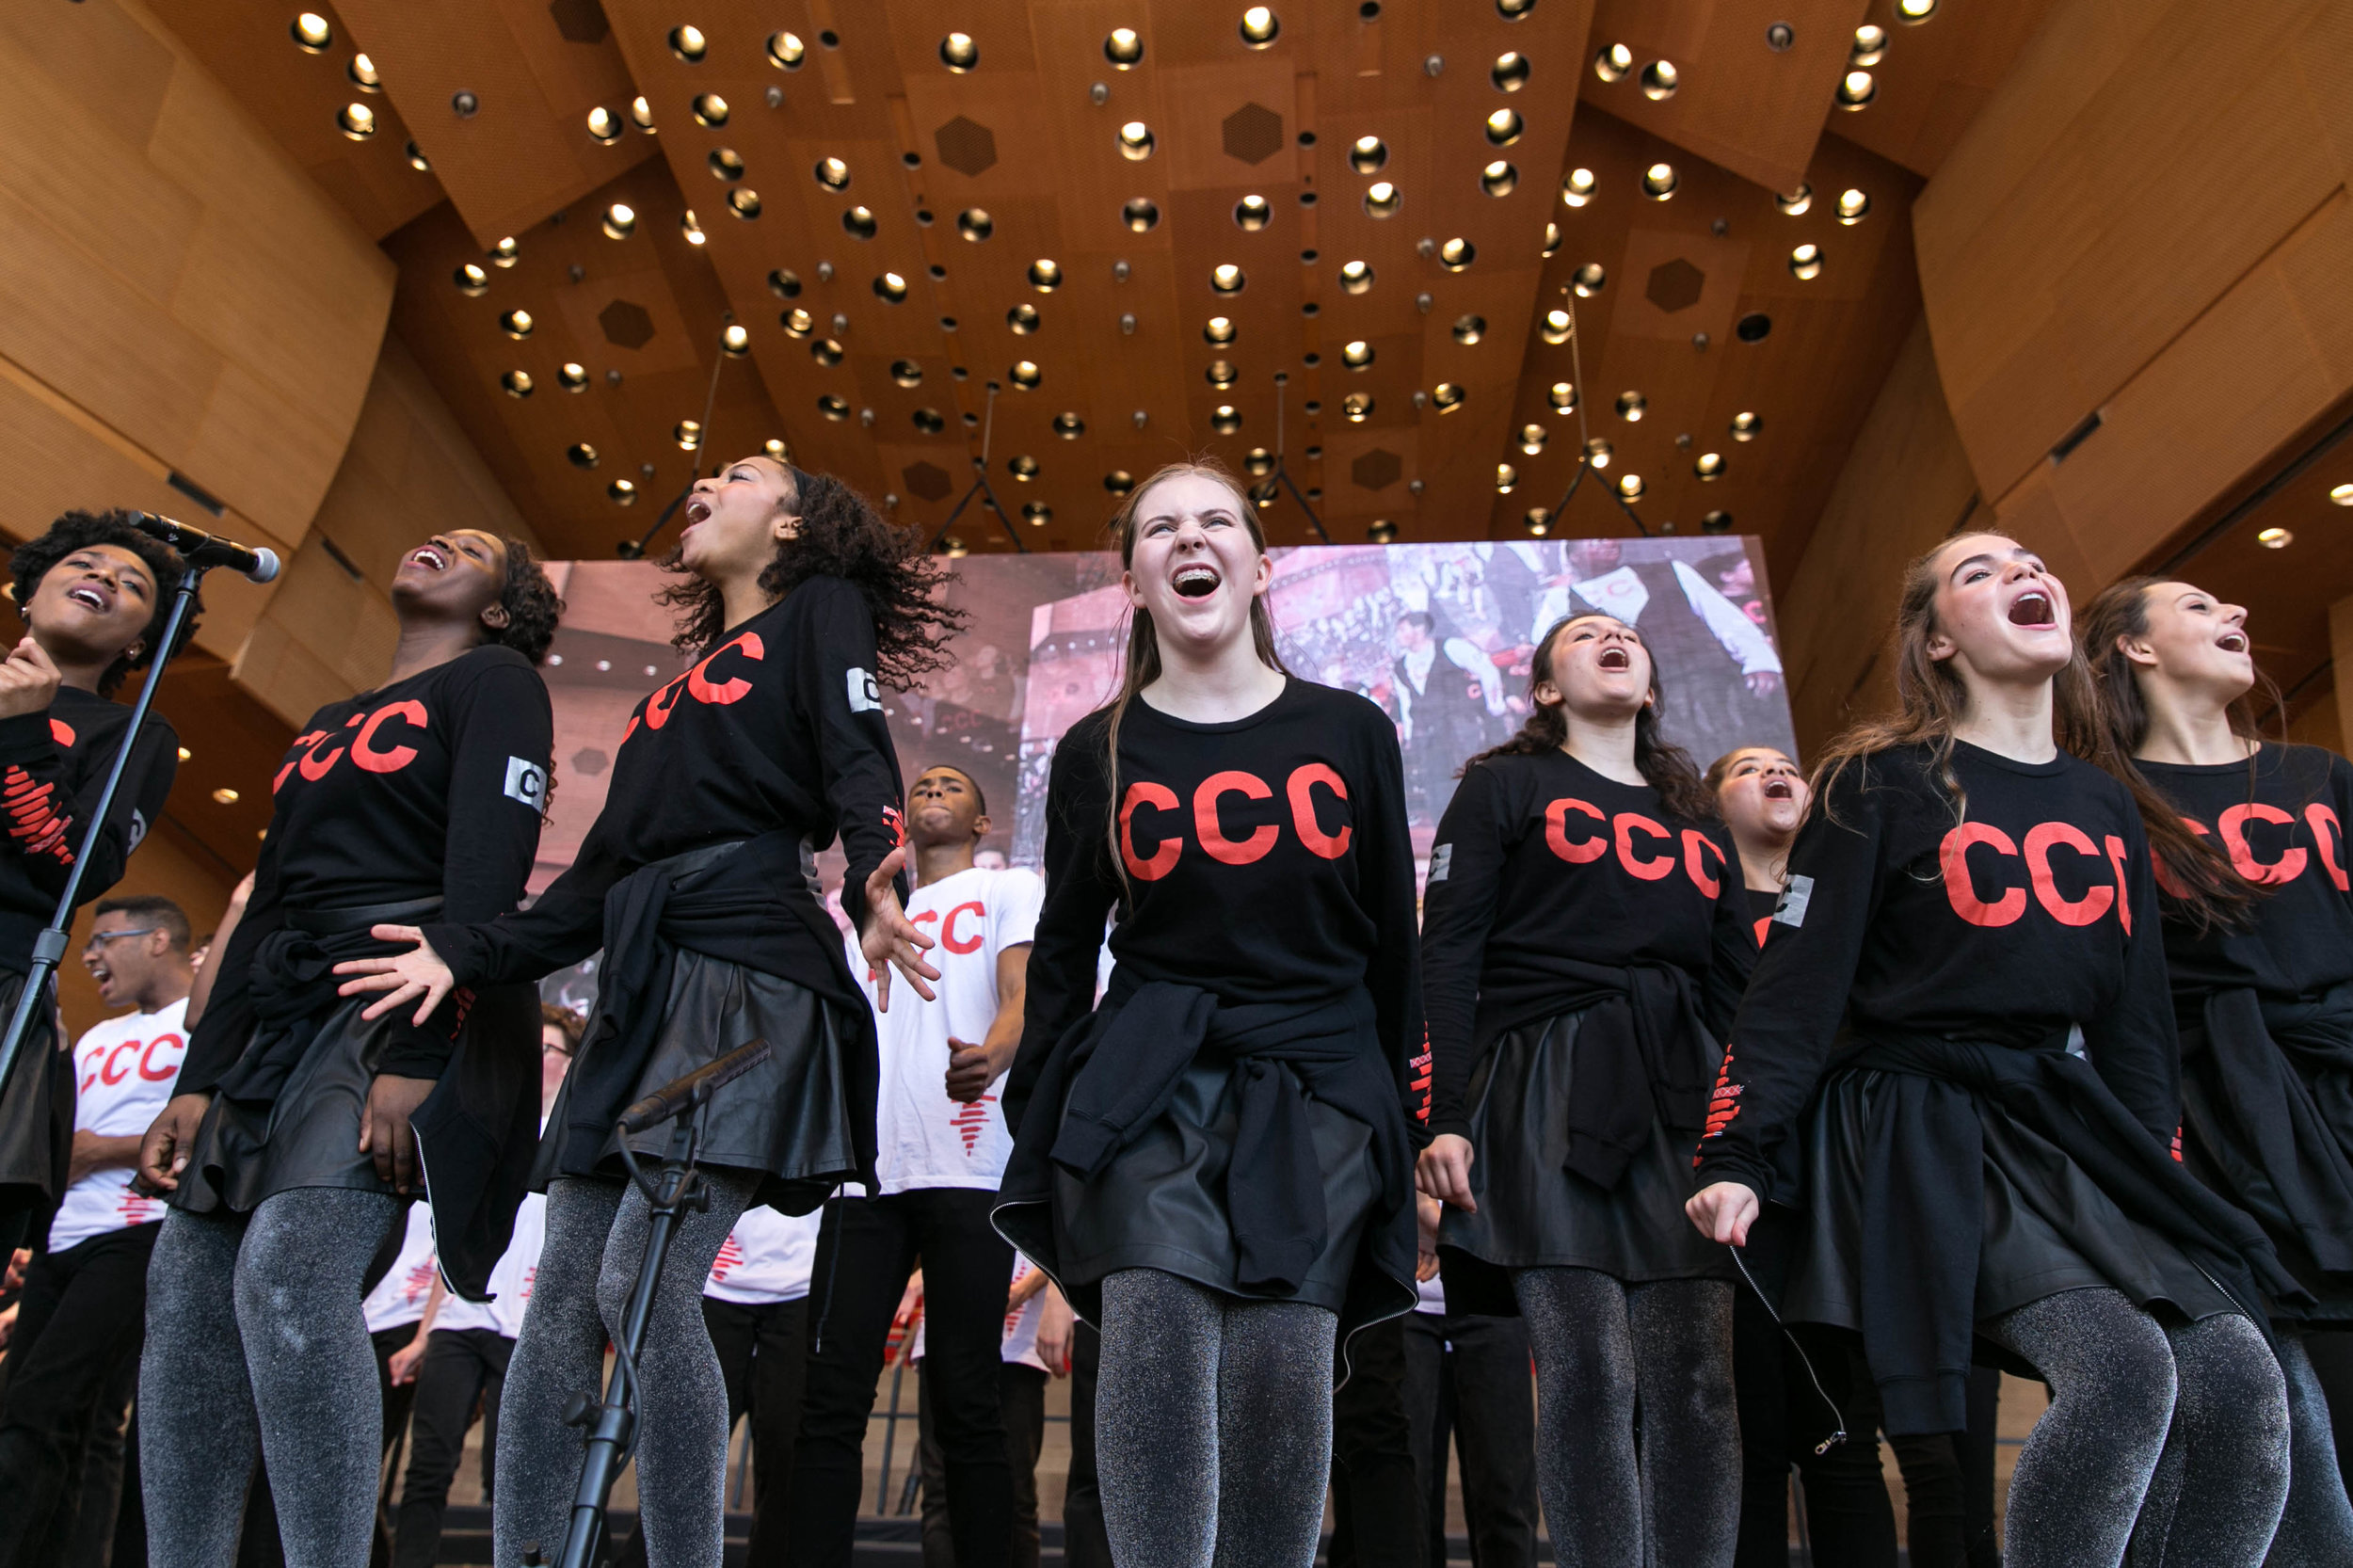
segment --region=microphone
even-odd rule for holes
[[[247,546],[182,522],[152,513],[135,513],[132,520],[141,531],[171,547],[194,567],[230,568],[256,584],[268,584],[278,576],[282,563],[277,553],[268,548]]]
[[[618,1120],[618,1130],[625,1135],[632,1135],[695,1111],[708,1101],[716,1090],[769,1060],[771,1048],[763,1037],[753,1040],[693,1072],[660,1088],[624,1111]]]

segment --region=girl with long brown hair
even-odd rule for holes
[[[2353,819],[2353,766],[2329,750],[2262,740],[2248,696],[2261,684],[2243,609],[2185,582],[2136,576],[2104,590],[2087,610],[2080,640],[2100,687],[2112,744],[2196,838],[2182,866],[2159,863],[2160,907],[2182,1047],[2183,1157],[2191,1172],[2256,1218],[2313,1302],[2270,1304],[2287,1390],[2293,1448],[2289,1495],[2271,1563],[2353,1562],[2353,1512],[2339,1470],[2329,1410],[2306,1344],[2309,1334],[2353,1330],[2353,888],[2348,886],[2344,825]],[[2218,883],[2226,893],[2201,897],[2193,888]]]
[[[995,1224],[1102,1333],[1096,1415],[1099,1487],[1111,1544],[1123,1568],[1207,1564],[1308,1568],[1316,1557],[1331,1454],[1333,1351],[1351,1332],[1413,1307],[1416,1250],[1406,1074],[1422,1034],[1413,861],[1395,727],[1369,701],[1291,677],[1278,660],[1266,598],[1273,573],[1257,514],[1223,469],[1191,462],[1164,469],[1134,491],[1115,520],[1132,620],[1119,695],[1064,734],[1052,760],[1047,802],[1046,897],[1030,962],[1024,1037],[1003,1094],[1008,1124],[1018,1128]],[[1112,979],[1096,1004],[1096,954],[1114,906]]]
[[[1437,831],[1427,891],[1424,968],[1433,1063],[1429,1146],[1418,1159],[1420,1190],[1450,1206],[1438,1235],[1451,1306],[1522,1314],[1537,1360],[1539,1485],[1557,1560],[1578,1568],[1724,1568],[1739,1524],[1739,1441],[1732,1390],[1732,1262],[1681,1220],[1711,1078],[1755,952],[1740,866],[1690,759],[1659,733],[1660,682],[1640,632],[1610,616],[1569,616],[1547,630],[1530,664],[1530,717],[1513,741],[1470,759]],[[1470,1308],[1482,1284],[1500,1300]]]
[[[535,1545],[551,1560],[562,1550],[583,1448],[567,1406],[598,1398],[602,1354],[640,1269],[650,1218],[646,1192],[621,1176],[616,1118],[635,1099],[756,1038],[771,1046],[769,1060],[716,1092],[703,1112],[700,1176],[710,1202],[682,1220],[653,1295],[637,1386],[641,1529],[655,1564],[714,1564],[721,1559],[728,1400],[699,1302],[702,1284],[737,1217],[757,1203],[794,1215],[814,1209],[844,1179],[874,1180],[877,1062],[872,1012],[851,974],[840,936],[814,893],[807,856],[840,837],[848,862],[842,894],[887,1008],[892,968],[928,999],[930,939],[905,919],[899,894],[903,788],[879,688],[906,685],[938,662],[937,646],[955,620],[929,597],[937,572],[915,541],[840,480],[754,456],[695,482],[670,568],[683,579],[664,597],[680,612],[678,644],[698,661],[635,706],[615,758],[607,798],[574,863],[527,911],[470,924],[379,925],[376,936],[407,952],[342,965],[345,993],[383,992],[371,1016],[417,1002],[420,1018],[455,986],[536,979],[603,949],[597,1009],[540,1144],[534,1183],[547,1190],[546,1244],[501,1403],[493,1549],[500,1568],[516,1568]],[[662,1126],[629,1140],[635,1156],[659,1160],[671,1132]]]
[[[1778,1304],[1783,1320],[1860,1331],[1891,1435],[1961,1431],[1975,1347],[2007,1352],[2050,1383],[2055,1398],[2021,1454],[2009,1496],[2005,1556],[2011,1568],[2140,1562],[2251,1566],[2263,1560],[2287,1489],[2286,1396],[2263,1330],[2265,1292],[2301,1296],[2259,1228],[2185,1173],[2169,1153],[2180,1113],[2175,1033],[2149,841],[2133,792],[2094,764],[2111,750],[2073,635],[2066,589],[2033,552],[1997,533],[1951,538],[1908,570],[1897,622],[1899,711],[1836,741],[1817,771],[1817,805],[1790,855],[1788,890],[1731,1032],[1688,1210],[1703,1236],[1737,1246],[1769,1241],[1786,1264]]]

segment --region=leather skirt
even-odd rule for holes
[[[318,1016],[308,1043],[271,1102],[246,1101],[216,1093],[196,1136],[188,1166],[170,1200],[175,1207],[201,1213],[222,1208],[248,1214],[269,1196],[299,1188],[338,1188],[392,1193],[393,1186],[377,1176],[373,1155],[359,1151],[362,1116],[384,1047],[398,1026],[398,1013],[369,1021],[360,1016],[377,998],[365,996],[342,1000]]]
[[[1488,1280],[1474,1284],[1475,1263],[1499,1268],[1572,1267],[1594,1270],[1628,1284],[1671,1279],[1730,1278],[1734,1270],[1726,1250],[1700,1235],[1682,1208],[1693,1191],[1692,1156],[1697,1135],[1678,1136],[1655,1117],[1648,1137],[1613,1187],[1606,1189],[1568,1168],[1567,1107],[1578,1088],[1574,1072],[1577,1035],[1591,1009],[1580,1009],[1503,1032],[1474,1071],[1467,1091],[1475,1159],[1469,1175],[1477,1213],[1447,1208],[1439,1234],[1451,1304],[1460,1286],[1477,1292],[1483,1304],[1465,1310],[1515,1311]]]
[[[72,1050],[65,1048],[54,1006],[36,1013],[0,1100],[0,1213],[43,1208],[56,1201],[67,1188],[76,1096]],[[27,978],[23,972],[0,972],[0,1030],[6,1029]]]
[[[1099,1284],[1110,1272],[1132,1267],[1160,1270],[1237,1298],[1294,1300],[1348,1317],[1350,1288],[1380,1187],[1367,1126],[1310,1096],[1305,1104],[1321,1174],[1326,1220],[1325,1242],[1295,1291],[1277,1298],[1243,1288],[1238,1280],[1237,1248],[1224,1193],[1239,1125],[1232,1062],[1208,1049],[1185,1067],[1166,1110],[1091,1180],[1055,1167],[1052,1221],[1061,1282],[1081,1318],[1099,1323]],[[1009,1233],[1042,1217],[1043,1205],[1025,1210],[1000,1210]]]
[[[2067,1289],[2112,1288],[2141,1306],[2177,1321],[2241,1311],[2222,1287],[2169,1238],[2127,1215],[2066,1152],[1976,1095],[1983,1133],[1984,1220],[1973,1313],[1979,1323]],[[1873,1069],[1837,1067],[1828,1073],[1801,1127],[1805,1182],[1791,1209],[1768,1209],[1774,1221],[1758,1238],[1776,1256],[1758,1272],[1778,1279],[1782,1319],[1861,1330],[1864,1171],[1875,1103],[1898,1075]]]
[[[772,1050],[765,1063],[719,1089],[703,1110],[697,1163],[757,1173],[764,1178],[754,1201],[794,1215],[811,1212],[843,1181],[856,1178],[857,1163],[851,1133],[850,1103],[842,1060],[846,1039],[823,997],[791,980],[690,950],[678,951],[654,1047],[638,1077],[635,1099],[760,1037]],[[539,1191],[558,1176],[559,1133],[567,1125],[569,1080],[552,1112],[531,1184]],[[658,1161],[667,1154],[675,1128],[668,1123],[632,1137],[629,1147],[640,1160]],[[598,1174],[622,1175],[618,1134],[610,1134],[598,1160]],[[593,1042],[600,1036],[593,1019],[584,1038]]]
[[[2231,1135],[2231,1118],[2216,1113],[2212,1089],[2201,1069],[2201,1061],[2185,1061],[2182,1086],[2184,1115],[2182,1152],[2185,1166],[2205,1185],[2228,1196],[2262,1223],[2282,1264],[2316,1300],[2310,1306],[2267,1300],[2266,1306],[2276,1323],[2297,1323],[2313,1329],[2353,1329],[2353,1276],[2325,1270],[2265,1189],[2261,1176],[2263,1165],[2251,1150],[2238,1147]]]

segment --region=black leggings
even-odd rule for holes
[[[524,1322],[507,1369],[497,1437],[492,1548],[498,1568],[520,1568],[525,1549],[536,1544],[549,1562],[560,1557],[582,1464],[583,1435],[563,1422],[563,1412],[577,1394],[598,1400],[604,1346],[618,1336],[622,1310],[642,1265],[651,1209],[635,1185],[596,1178],[563,1178],[549,1188],[544,1245]],[[676,1229],[652,1302],[638,1368],[636,1460],[642,1528],[651,1560],[663,1568],[720,1568],[724,1546],[723,1494],[728,1430],[727,1391],[700,1305],[702,1285],[760,1178],[747,1171],[704,1169],[712,1198],[708,1210],[686,1213]]]
[[[1536,1358],[1539,1484],[1550,1538],[1561,1568],[1714,1568],[1731,1561],[1737,1533],[1740,1493],[1739,1434],[1732,1380],[1732,1286],[1722,1281],[1677,1280],[1628,1285],[1596,1270],[1547,1267],[1513,1271],[1513,1282]]]
[[[2028,1304],[1985,1324],[1981,1332],[2030,1362],[2051,1385],[2054,1400],[2021,1451],[2009,1494],[2004,1547],[2006,1568],[2115,1568],[2130,1545],[2135,1568],[2253,1568],[2264,1560],[2286,1497],[2289,1476],[2287,1397],[2279,1366],[2254,1325],[2233,1313],[2169,1328],[2110,1288],[2071,1289]]]
[[[1318,1551],[1332,1445],[1332,1377],[1337,1315],[1325,1308],[1289,1302],[1240,1299],[1156,1269],[1114,1271],[1102,1281],[1101,1356],[1096,1398],[1096,1453],[1103,1516],[1118,1568],[1311,1568]]]

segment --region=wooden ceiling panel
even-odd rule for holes
[[[385,94],[397,105],[479,247],[520,232],[610,180],[648,153],[640,137],[630,134],[609,147],[589,136],[585,118],[597,106],[624,116],[633,90],[599,7],[582,0],[344,0],[343,11],[383,78]],[[475,107],[460,109],[459,94],[471,94]]]
[[[1866,109],[1833,116],[1840,135],[1927,178],[1936,175],[1949,152],[2006,77],[2052,8],[2055,0],[2012,0],[2003,5],[1942,6],[1922,23],[1907,24],[1897,15],[1895,0],[1871,0],[1866,20],[1886,33],[1885,56],[1870,68],[1880,90]]]
[[[397,108],[380,89],[371,91],[353,73],[359,48],[340,12],[325,0],[312,0],[312,9],[328,19],[333,36],[325,50],[313,55],[296,44],[291,29],[296,9],[266,0],[152,0],[153,12],[216,77],[238,87],[240,103],[343,208],[370,238],[379,240],[445,197],[435,174],[412,167],[406,150],[411,136]],[[338,123],[338,114],[353,103],[366,106],[375,116],[375,134],[355,141]]]
[[[647,160],[565,212],[520,235],[513,267],[486,266],[488,292],[471,298],[454,282],[454,272],[481,255],[453,205],[439,206],[386,242],[401,271],[394,328],[482,448],[484,457],[552,551],[608,556],[616,537],[640,534],[686,482],[694,458],[674,437],[680,421],[700,420],[728,306],[701,248],[689,243],[678,225],[683,202],[661,160]],[[729,359],[720,366],[708,461],[739,456],[786,433],[754,361]],[[599,214],[617,200],[639,215],[634,234],[616,242],[600,232]],[[530,336],[517,341],[501,328],[503,317],[518,308],[532,316]],[[501,378],[516,371],[532,377],[529,396],[509,396]],[[583,366],[588,381],[579,392],[564,387],[564,366]],[[618,479],[634,486],[633,503],[617,506],[607,490]],[[595,449],[594,467],[578,466],[567,456],[576,443]]]
[[[1907,171],[1836,136],[1824,136],[1804,177],[1815,196],[1803,214],[1786,216],[1771,194],[1609,115],[1582,117],[1568,161],[1595,174],[1593,199],[1581,209],[1556,203],[1563,244],[1548,264],[1508,440],[1495,459],[1515,469],[1513,491],[1495,498],[1489,524],[1496,537],[1517,534],[1531,509],[1555,509],[1575,471],[1581,440],[1578,415],[1553,407],[1551,387],[1575,383],[1586,433],[1610,444],[1609,466],[1584,476],[1568,520],[1546,517],[1550,532],[1621,533],[1633,526],[1610,500],[1610,489],[1628,473],[1643,480],[1635,508],[1648,527],[1689,533],[1709,511],[1729,513],[1731,531],[1762,536],[1775,568],[1792,568],[1864,413],[1918,311],[1907,219],[1919,182]],[[1574,305],[1577,339],[1549,344],[1540,312]],[[1670,200],[1644,199],[1644,171],[1660,161],[1673,165],[1678,181]],[[1863,221],[1844,226],[1835,217],[1836,194],[1851,186],[1872,197]],[[1802,280],[1789,271],[1791,251],[1809,242],[1823,249],[1823,272]],[[1576,274],[1589,263],[1603,267],[1606,280],[1590,297],[1574,296]],[[1755,343],[1742,341],[1738,324],[1752,314],[1769,319],[1769,331]],[[1763,420],[1751,440],[1736,440],[1732,422],[1744,412]],[[1532,424],[1545,435],[1540,453],[1522,451],[1517,431]],[[1640,419],[1624,418],[1616,403],[1627,392],[1642,395]],[[1722,460],[1717,478],[1704,479],[1695,465],[1711,454]]]
[[[1593,24],[1593,44],[1582,59],[1582,90],[1590,103],[1772,191],[1791,190],[1808,167],[1867,7],[1875,0],[1600,0]],[[1604,81],[1594,69],[1594,56],[1619,44],[1630,51],[1631,67],[1615,81]],[[1671,92],[1654,98],[1664,83],[1646,82],[1644,73],[1663,61],[1673,73]],[[1768,32],[1779,24],[1791,30],[1787,47],[1775,48]]]

